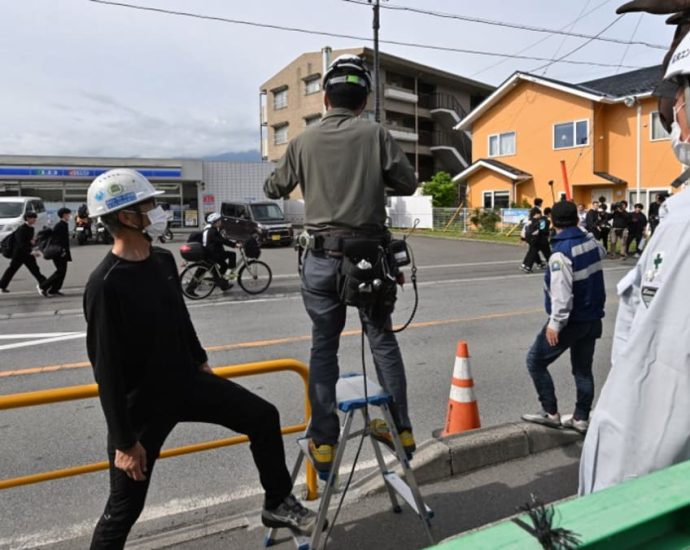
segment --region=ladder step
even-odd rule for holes
[[[383,476],[385,480],[405,501],[417,514],[421,516],[416,504],[414,497],[410,488],[395,472],[386,472]],[[425,504],[425,517],[429,519],[433,517],[433,511]]]
[[[362,408],[367,404],[377,406],[391,401],[390,395],[386,393],[380,385],[366,377],[366,394],[364,390],[365,377],[358,374],[353,375],[344,375],[339,378],[336,387],[337,403],[339,410],[346,413],[352,410]]]

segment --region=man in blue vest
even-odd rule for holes
[[[591,234],[585,233],[577,227],[579,219],[576,205],[572,202],[560,201],[553,206],[551,214],[556,234],[552,239],[552,253],[549,259],[549,267],[545,274],[545,306],[549,319],[537,336],[527,355],[527,368],[533,380],[542,408],[539,413],[522,415],[523,420],[556,428],[567,427],[582,433],[587,431],[594,394],[592,367],[595,343],[602,333],[602,319],[604,315],[605,293],[601,261],[607,253]],[[574,414],[560,416],[552,378],[547,367],[569,348],[577,396]]]

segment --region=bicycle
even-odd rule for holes
[[[225,275],[221,275],[217,264],[204,260],[194,261],[186,265],[185,269],[179,274],[183,293],[189,299],[198,300],[208,297],[217,286],[216,278],[225,278],[228,282],[236,279],[240,287],[249,294],[254,295],[264,292],[272,282],[272,272],[269,266],[264,262],[247,256],[244,246],[238,245],[240,260],[236,267],[227,271]],[[180,248],[184,258],[183,248],[190,245],[184,245]]]

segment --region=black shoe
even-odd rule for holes
[[[526,265],[522,264],[520,267],[521,270],[526,273],[532,273],[532,269],[527,267]]]
[[[49,297],[48,292],[44,289],[42,289],[39,283],[36,287],[37,290],[40,295],[47,298]]]
[[[10,291],[8,289],[4,288],[0,288],[0,293],[10,293]]]
[[[263,524],[268,527],[273,528],[288,528],[300,534],[310,536],[316,524],[317,514],[313,511],[303,506],[293,495],[288,495],[279,506],[271,510],[265,509],[262,511],[261,518]]]
[[[48,295],[51,296],[56,296],[63,297],[66,295],[60,291],[54,291],[52,292],[48,292]]]

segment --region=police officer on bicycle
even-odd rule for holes
[[[204,228],[202,238],[202,242],[206,258],[217,265],[218,269],[213,271],[214,280],[221,290],[228,291],[233,285],[223,277],[228,269],[234,269],[236,265],[236,254],[223,248],[227,246],[234,248],[236,245],[235,241],[225,238],[221,232],[222,218],[221,214],[214,212],[207,217],[207,224]]]
[[[309,128],[290,142],[285,154],[266,181],[264,191],[269,198],[287,197],[296,186],[300,186],[305,202],[305,234],[301,239],[306,248],[303,258],[301,289],[305,307],[313,322],[310,364],[309,395],[312,407],[309,451],[316,468],[321,471],[330,471],[339,434],[339,423],[336,413],[336,383],[338,379],[338,352],[340,335],[345,325],[347,304],[358,305],[342,299],[344,271],[350,257],[348,247],[353,244],[372,242],[382,247],[391,239],[385,225],[386,188],[399,195],[412,195],[417,187],[416,175],[406,156],[391,135],[377,122],[358,117],[365,109],[372,86],[371,75],[360,58],[353,55],[342,55],[331,63],[323,78],[324,101],[327,111],[320,123]],[[406,381],[403,361],[395,335],[391,331],[390,310],[358,307],[363,329],[368,337],[380,383],[393,398],[392,413],[403,445],[409,454],[416,449],[407,408]],[[372,434],[389,446],[392,440],[389,428],[382,420],[373,420]]]

